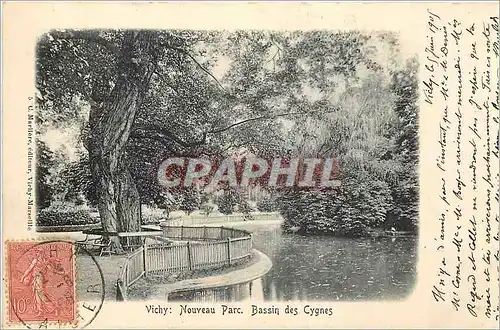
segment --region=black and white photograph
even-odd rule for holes
[[[36,232],[65,233],[76,240],[77,294],[85,296],[96,275],[92,263],[98,260],[106,285],[106,300],[213,302],[265,301],[269,302],[397,300],[407,299],[415,286],[419,224],[418,60],[394,32],[350,30],[223,30],[55,29],[39,36],[36,46],[36,109],[34,119],[36,151]]]

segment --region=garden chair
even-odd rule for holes
[[[100,257],[107,253],[109,257],[113,253],[111,241],[110,239],[107,244],[100,244],[101,246]]]

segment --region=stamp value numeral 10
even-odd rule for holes
[[[15,310],[15,312],[19,314],[23,314],[28,310],[28,306],[31,305],[31,299],[29,298],[21,298],[17,299],[13,299],[13,306]]]

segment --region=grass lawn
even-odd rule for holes
[[[101,280],[100,276],[94,262],[89,255],[78,253],[76,259],[76,268],[77,284],[76,286],[77,296],[79,300],[83,300],[89,297],[87,291],[88,285],[96,285],[100,286]],[[125,256],[111,255],[113,256],[94,257],[102,270],[105,281],[105,300],[116,300],[116,283],[118,276],[118,274],[124,261]]]

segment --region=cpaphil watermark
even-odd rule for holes
[[[339,161],[335,158],[296,158],[286,157],[266,158],[254,157],[213,159],[203,158],[173,157],[164,159],[158,168],[157,179],[160,185],[167,188],[186,187],[201,185],[216,188],[222,185],[233,187],[245,187],[258,184],[274,188],[284,187],[317,188],[322,189],[340,187],[339,174]]]

